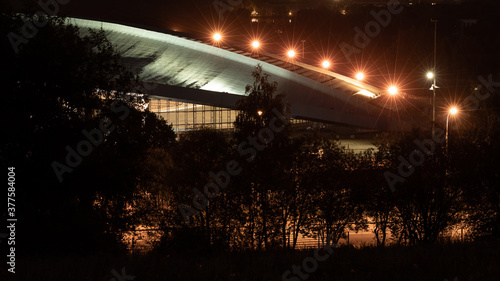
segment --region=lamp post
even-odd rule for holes
[[[450,115],[454,116],[455,115],[458,113],[458,109],[456,107],[452,107],[451,109],[450,107],[448,114],[447,113],[446,124],[446,138],[445,136],[446,142],[446,154],[448,154],[448,142],[449,136],[448,138],[449,132],[449,119]]]
[[[355,77],[358,81],[362,81],[365,77],[364,73],[360,72],[356,73]]]
[[[435,128],[435,102],[436,96],[435,89],[437,88],[436,85],[436,80],[434,71],[430,72],[428,72],[426,76],[427,76],[428,79],[432,81],[432,84],[430,89],[428,89],[433,91],[432,104],[432,133],[434,136]],[[435,65],[434,68],[435,70]]]
[[[260,42],[257,40],[253,40],[251,44],[254,50],[257,50],[260,46]]]
[[[222,36],[221,33],[217,32],[213,34],[213,37],[212,37],[215,42],[218,42],[222,40]]]
[[[433,80],[433,83],[431,88],[433,92],[433,99],[432,104],[433,108],[432,117],[432,133],[434,136],[435,130],[435,109],[436,91],[435,89],[437,88],[436,83],[436,78],[435,74],[436,70],[436,59],[437,53],[436,55],[437,39],[436,35],[437,33],[437,20],[430,19],[432,20],[430,21],[434,23],[434,63],[432,76]]]
[[[390,86],[388,89],[388,93],[392,96],[397,95],[398,93],[398,88],[395,86]]]
[[[331,65],[330,61],[328,60],[324,60],[322,63],[322,67],[325,69],[329,69]]]

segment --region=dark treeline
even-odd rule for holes
[[[445,238],[449,229],[462,223],[468,228],[467,237],[474,240],[500,238],[500,171],[498,97],[493,93],[481,103],[480,110],[471,111],[458,130],[452,130],[447,148],[442,129],[433,137],[427,127],[396,136],[381,134],[377,142],[378,152],[368,151],[358,154],[340,147],[337,142],[315,133],[297,138],[288,124],[290,104],[284,103],[284,94],[259,65],[252,74],[256,82],[246,88],[247,97],[239,102],[235,131],[230,133],[199,127],[176,137],[168,123],[146,109],[147,97],[140,94],[131,96],[124,93],[142,91],[135,76],[122,66],[122,61],[102,32],[97,31],[86,37],[80,37],[76,28],[63,24],[62,19],[53,19],[15,54],[7,36],[2,37],[1,53],[3,65],[0,76],[4,86],[1,118],[4,131],[0,155],[4,167],[15,166],[18,179],[16,190],[17,213],[20,223],[17,230],[19,248],[28,251],[55,251],[78,252],[124,250],[123,234],[142,226],[160,230],[162,236],[156,250],[200,251],[212,249],[226,250],[295,248],[299,234],[320,239],[325,244],[334,244],[350,230],[366,229],[369,219],[374,221],[378,246],[393,242],[407,245],[435,243]],[[28,18],[1,14],[1,34],[18,30]],[[394,241],[387,241],[389,232]]]

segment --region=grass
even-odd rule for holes
[[[132,280],[221,280],[255,281],[272,280],[282,280],[283,273],[287,270],[291,270],[293,265],[301,265],[305,258],[314,256],[313,251],[274,250],[266,252],[239,252],[231,253],[179,254],[167,253],[159,255],[123,256],[103,253],[80,256],[76,255],[54,256],[19,256],[15,274],[7,274],[2,270],[0,280],[45,281],[69,280],[76,281],[110,281],[114,278],[118,281],[131,280],[115,278],[111,272],[114,268],[119,274],[124,266],[127,275],[136,277]],[[319,263],[318,269],[309,275],[307,280],[389,280],[442,281],[446,279],[452,281],[457,276],[459,281],[466,280],[500,280],[500,242],[476,242],[465,244],[451,244],[407,247],[397,246],[382,248],[368,247],[357,249],[346,247],[336,248],[328,259]],[[290,275],[288,280],[303,280],[294,275]]]

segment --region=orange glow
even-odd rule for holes
[[[398,88],[395,86],[390,86],[388,89],[388,91],[390,95],[394,95],[398,94]]]
[[[221,40],[222,39],[222,35],[221,34],[217,32],[217,34],[216,32],[213,36],[213,39],[217,42]]]
[[[330,68],[331,64],[330,61],[326,60],[325,59],[322,63],[322,67],[326,69]]]
[[[449,112],[451,115],[455,115],[459,112],[458,111],[457,107],[451,107],[449,111]]]
[[[289,50],[287,53],[288,57],[291,58],[295,57],[296,53],[294,50]]]
[[[355,76],[357,80],[361,81],[362,80],[366,77],[365,76],[362,72],[358,72]]]
[[[260,47],[260,42],[256,40],[252,42],[252,46],[255,50],[256,49]]]

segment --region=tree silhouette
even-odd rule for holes
[[[245,210],[248,214],[245,226],[247,240],[251,247],[263,248],[285,243],[287,221],[280,217],[279,199],[282,190],[288,187],[289,177],[290,149],[289,132],[286,126],[289,107],[284,101],[284,94],[277,94],[277,82],[269,82],[269,75],[264,73],[261,65],[257,65],[252,75],[254,83],[246,87],[246,96],[238,102],[236,108],[240,111],[234,124],[235,128],[234,139],[236,143],[238,152],[244,159],[242,166],[243,172],[238,187],[245,195]]]
[[[17,200],[23,203],[23,208],[19,208],[18,216],[24,218],[19,230],[19,238],[24,241],[20,249],[50,251],[81,251],[102,250],[121,247],[121,236],[124,231],[132,229],[137,220],[130,208],[139,193],[138,186],[144,176],[145,156],[150,149],[169,147],[175,140],[170,126],[143,107],[147,100],[141,95],[125,95],[130,92],[138,92],[138,84],[133,74],[123,66],[121,56],[115,50],[102,31],[92,31],[88,36],[81,36],[76,27],[66,24],[62,18],[51,17],[42,29],[15,53],[7,37],[1,37],[2,60],[5,64],[1,71],[4,88],[1,115],[2,128],[10,133],[2,141],[0,156],[3,164],[17,167],[20,177],[18,184]],[[35,18],[28,15],[10,15],[2,13],[0,17],[2,35],[20,30],[25,22],[33,22]],[[59,242],[50,245],[45,242],[53,239]]]

